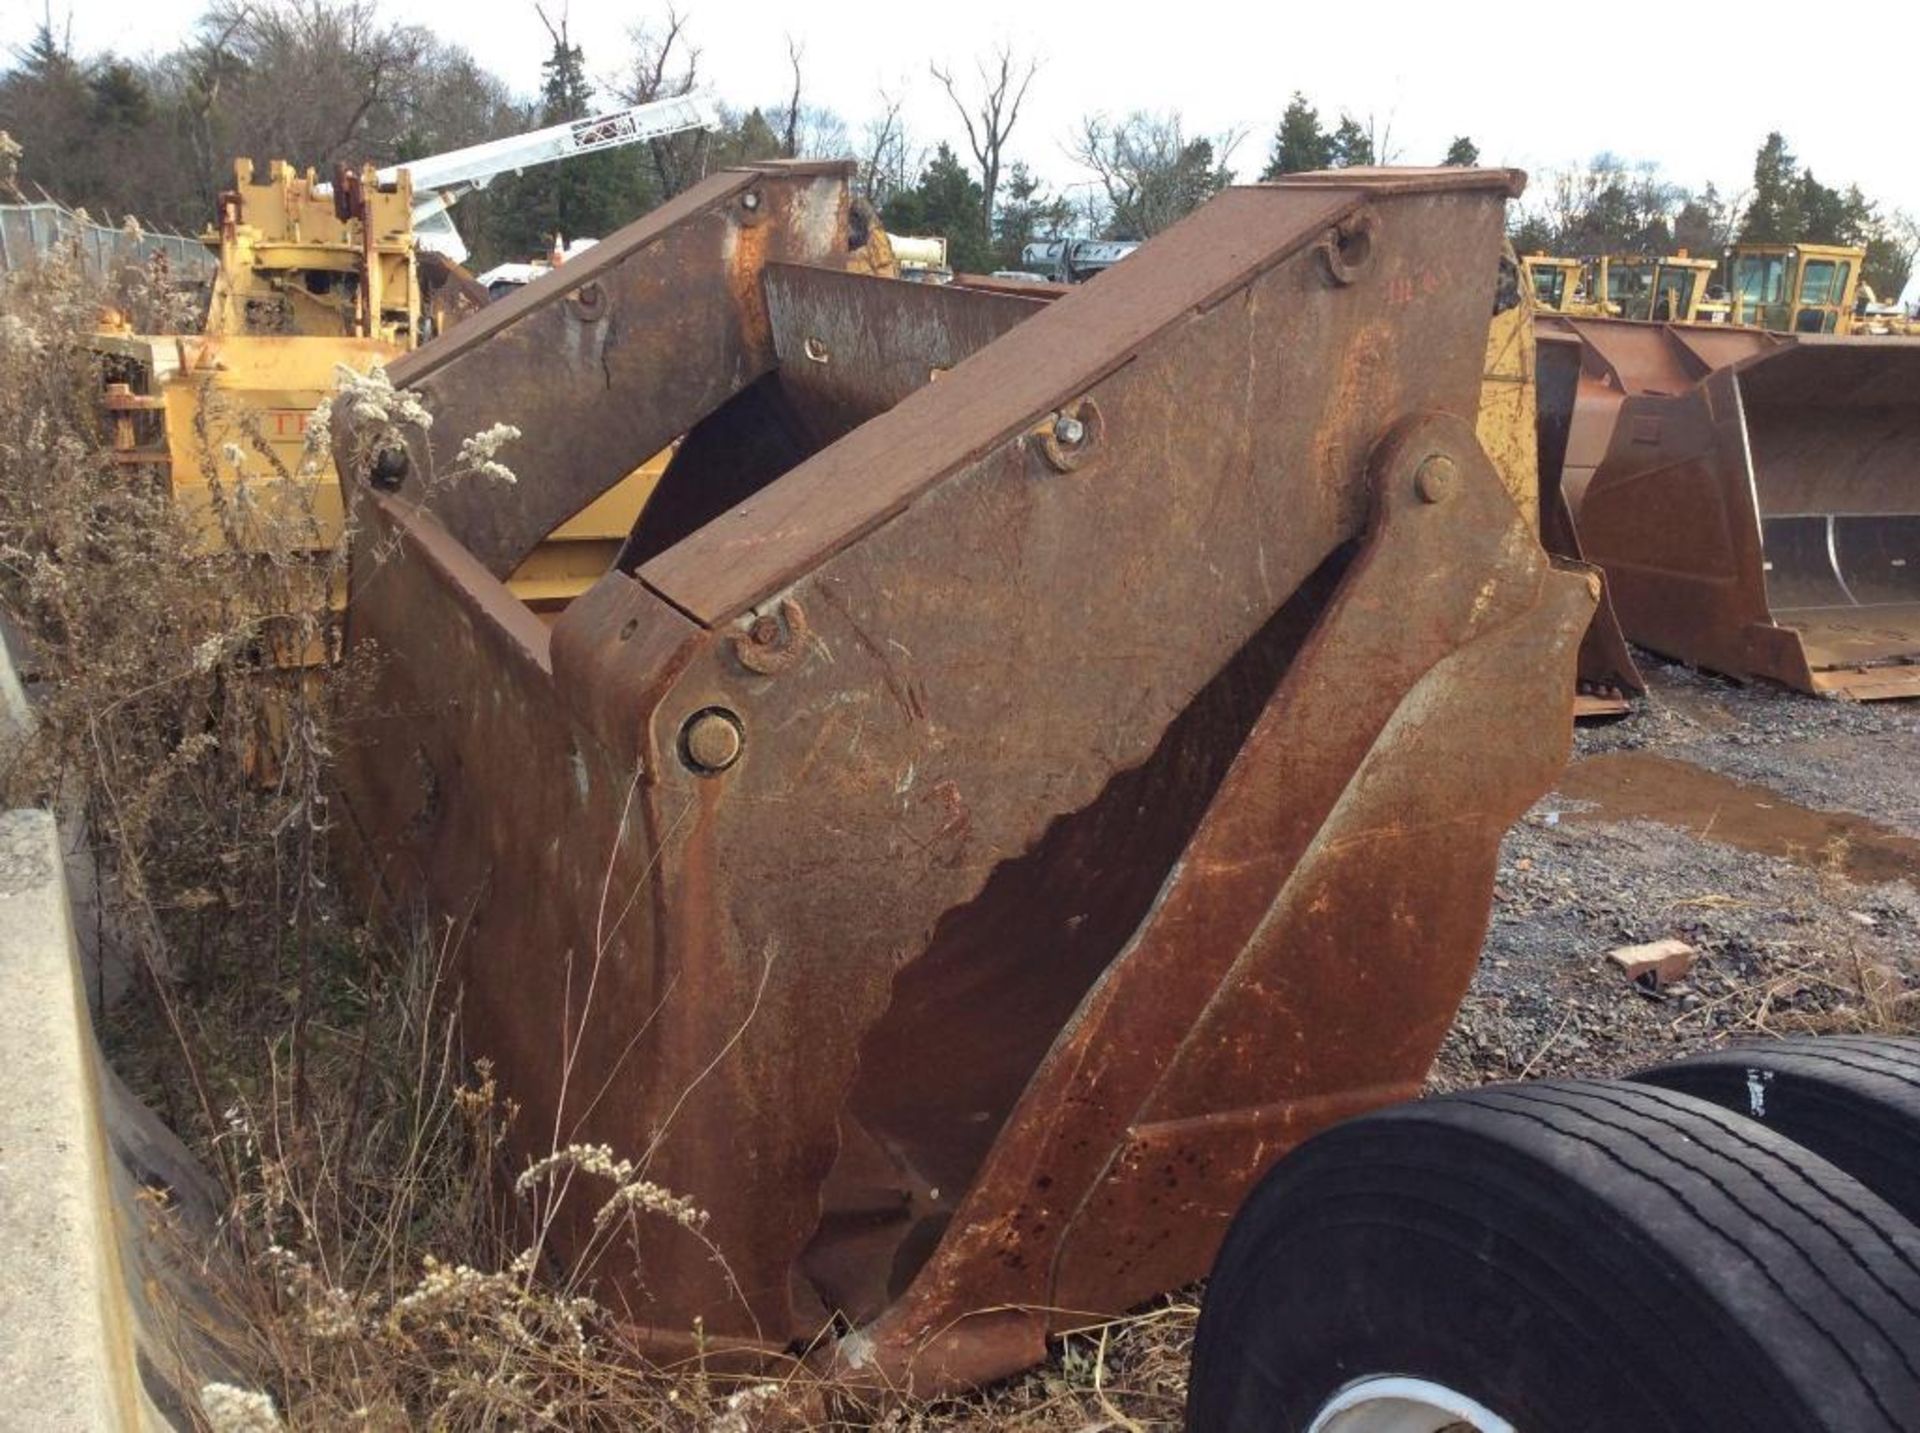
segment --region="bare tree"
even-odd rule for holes
[[[1107,200],[1107,213],[1102,227],[1112,238],[1147,239],[1185,216],[1232,181],[1227,162],[1243,135],[1233,131],[1216,138],[1186,136],[1181,115],[1175,111],[1160,115],[1135,112],[1116,124],[1099,115],[1087,117],[1071,149],[1072,156],[1095,174]]]
[[[879,93],[880,113],[867,121],[864,130],[858,183],[863,194],[876,208],[885,204],[892,194],[911,185],[916,163],[910,148],[902,112],[902,100],[882,89]]]
[[[782,134],[783,153],[790,159],[799,155],[803,85],[801,62],[805,49],[789,34],[786,38],[792,81],[791,93],[785,107]]]
[[[338,159],[354,162],[380,158],[388,120],[435,42],[427,29],[385,21],[375,0],[216,0],[202,19],[207,33],[224,37],[224,50],[238,63],[243,85],[229,89],[232,124],[258,152],[287,158],[323,167]]]
[[[1888,291],[1877,295],[1882,301],[1891,302],[1904,296],[1905,290],[1913,282],[1916,266],[1920,261],[1920,222],[1910,210],[1894,209],[1879,221],[1878,231],[1869,243],[1870,262],[1874,256],[1873,250],[1880,249],[1885,256],[1881,267],[1893,277],[1887,285]]]
[[[950,69],[931,64],[931,73],[944,89],[964,125],[970,149],[981,171],[983,192],[981,230],[983,237],[992,234],[994,208],[1006,144],[1018,118],[1019,110],[1040,62],[1036,59],[1018,61],[1009,45],[1003,44],[988,57],[976,61],[980,92],[975,100],[964,99]]]
[[[1393,116],[1390,112],[1383,120],[1369,111],[1364,126],[1368,145],[1373,157],[1373,163],[1383,166],[1394,164],[1402,152],[1392,142],[1392,126]]]
[[[795,157],[844,159],[852,146],[845,120],[832,110],[819,106],[803,105],[799,114],[794,143]]]
[[[629,30],[631,52],[625,79],[615,87],[627,104],[641,104],[692,93],[696,89],[701,51],[692,44],[686,32],[686,18],[670,5],[661,25],[636,25]],[[706,137],[695,132],[649,141],[650,157],[662,199],[681,192],[703,175],[708,147]]]

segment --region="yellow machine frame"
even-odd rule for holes
[[[312,169],[299,173],[283,161],[271,162],[267,179],[256,182],[252,160],[237,161],[235,188],[220,197],[218,225],[203,239],[219,256],[219,269],[206,324],[207,334],[374,338],[401,348],[411,347],[419,328],[420,286],[412,224],[413,192],[404,171],[393,184],[381,186],[371,166],[356,173],[341,166],[328,193],[321,193]]]
[[[219,494],[248,490],[254,514],[238,540],[263,551],[288,544],[288,520],[309,522],[313,550],[329,550],[338,542],[343,520],[339,487],[330,452],[307,453],[304,434],[311,416],[334,389],[339,367],[365,373],[408,352],[418,342],[422,304],[410,185],[403,170],[396,182],[381,186],[372,169],[337,171],[330,192],[321,192],[314,173],[276,161],[259,181],[249,160],[236,164],[236,188],[221,197],[218,224],[202,238],[221,260],[202,335],[141,335],[114,321],[96,338],[109,378],[105,401],[120,462],[163,474],[177,503],[198,517],[209,545],[234,540],[231,522],[224,531],[211,510]],[[509,580],[516,595],[540,612],[555,612],[604,574],[666,466],[662,453],[555,531]]]

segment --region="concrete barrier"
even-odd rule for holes
[[[0,1137],[0,1428],[49,1433],[101,1433],[186,1426],[177,1395],[179,1341],[157,1325],[149,1299],[158,1286],[179,1280],[178,1259],[151,1244],[152,1219],[141,1192],[162,1185],[195,1225],[211,1214],[212,1193],[182,1146],[120,1086],[101,1060],[88,1014],[56,820],[43,810],[0,813]]]

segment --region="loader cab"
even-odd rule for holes
[[[1596,262],[1597,281],[1595,291],[1604,295],[1605,313],[1644,322],[1652,317],[1654,282],[1657,260],[1642,256],[1605,257]]]
[[[1652,283],[1651,316],[1655,321],[1689,322],[1712,321],[1712,315],[1707,310],[1709,289],[1716,266],[1713,260],[1693,258],[1682,252],[1661,258],[1656,265]]]
[[[1539,254],[1524,256],[1521,262],[1536,307],[1543,312],[1566,313],[1574,309],[1581,281],[1581,265],[1578,260]]]
[[[1828,334],[1849,332],[1864,252],[1861,248],[1805,244],[1799,245],[1744,245],[1729,252],[1731,320],[1735,324],[1786,333]]]
[[[1588,262],[1590,292],[1605,296],[1600,312],[1642,322],[1697,322],[1710,317],[1702,311],[1708,307],[1708,288],[1716,265],[1712,260],[1691,258],[1685,251],[1666,256],[1632,255],[1602,257]]]

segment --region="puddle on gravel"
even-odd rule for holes
[[[1847,879],[1864,884],[1906,879],[1920,885],[1920,842],[1857,815],[1802,807],[1768,788],[1739,782],[1685,762],[1635,751],[1599,754],[1570,764],[1555,788],[1561,796],[1590,805],[1589,809],[1563,812],[1562,819],[1571,822],[1613,822],[1642,819],[1684,829],[1699,837],[1816,868],[1832,863]]]

